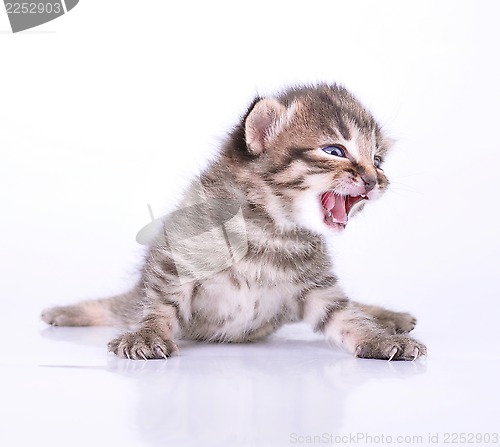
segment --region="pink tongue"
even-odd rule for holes
[[[347,224],[348,218],[345,206],[345,201],[343,197],[336,196],[328,193],[323,196],[322,201],[324,207],[331,212],[333,221],[339,223],[343,224]]]

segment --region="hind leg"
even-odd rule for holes
[[[106,313],[103,309],[103,307],[99,300],[93,301],[84,301],[74,305],[64,306],[58,306],[46,309],[42,312],[41,317],[45,323],[55,326],[105,326],[109,324]]]
[[[109,326],[132,327],[138,322],[138,304],[140,296],[136,289],[132,289],[126,293],[110,297],[93,300],[86,300],[73,305],[52,307],[44,310],[41,315],[42,320],[48,324],[55,326]]]
[[[404,312],[397,312],[386,309],[385,308],[373,305],[368,305],[357,303],[352,303],[354,304],[363,311],[374,317],[378,324],[386,329],[389,333],[396,334],[403,334],[408,333],[414,329],[417,321],[411,314]]]

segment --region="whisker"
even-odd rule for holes
[[[393,189],[388,189],[385,194],[392,195],[396,195],[404,197],[408,197],[409,193],[410,194],[422,196],[425,194],[423,192],[416,190]]]
[[[428,172],[422,171],[419,172],[407,173],[403,175],[400,174],[396,175],[392,175],[390,176],[391,180],[403,178],[414,177],[419,176],[417,177],[422,177],[428,174]]]
[[[414,193],[423,194],[424,193],[420,190],[410,185],[401,182],[397,182],[391,181],[391,183],[387,191],[397,191],[395,192],[405,191]]]

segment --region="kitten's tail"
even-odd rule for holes
[[[108,326],[131,327],[138,323],[140,316],[140,302],[138,292],[135,288],[127,293],[106,298],[82,301],[74,305],[64,306],[58,306],[46,309],[41,313],[41,319],[48,324],[56,326]]]

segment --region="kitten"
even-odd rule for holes
[[[366,358],[412,360],[426,354],[425,346],[407,335],[417,323],[411,315],[351,301],[340,288],[332,271],[332,261],[326,250],[325,238],[344,229],[351,215],[380,196],[387,189],[388,181],[381,167],[390,144],[372,115],[342,86],[321,84],[313,86],[293,88],[276,97],[256,98],[240,123],[228,137],[217,159],[191,186],[177,210],[166,218],[163,229],[151,245],[143,267],[140,280],[134,289],[122,295],[63,307],[54,307],[43,312],[42,318],[46,323],[58,326],[85,326],[108,325],[125,326],[131,330],[108,343],[109,350],[122,358],[141,359],[166,358],[177,353],[176,338],[224,342],[243,342],[261,339],[286,323],[306,321],[318,332],[356,356]]]

